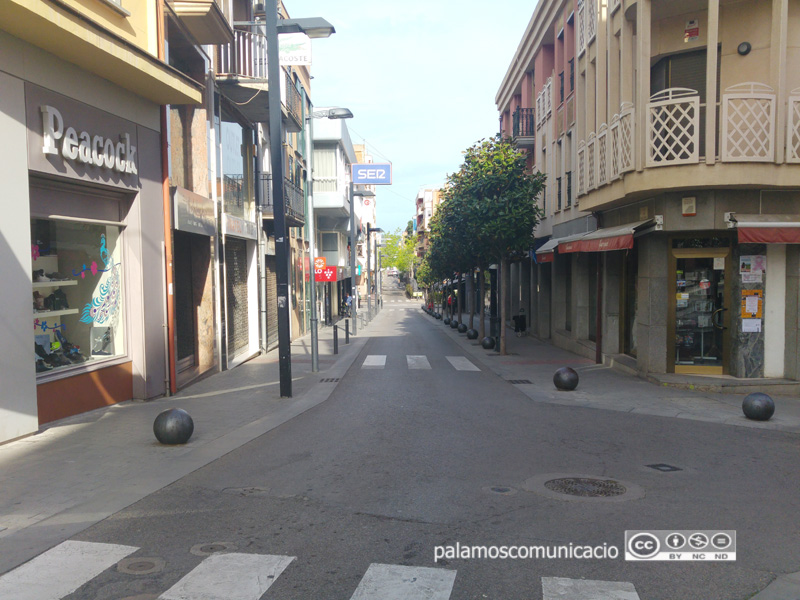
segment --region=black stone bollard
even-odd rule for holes
[[[773,416],[775,409],[774,401],[769,395],[759,392],[754,392],[746,396],[742,406],[744,414],[747,418],[754,420],[763,421],[769,420]]]
[[[458,328],[459,326],[459,322],[454,319],[452,319],[450,323],[450,327],[454,329]]]
[[[575,389],[579,382],[579,378],[578,374],[574,369],[567,367],[561,367],[555,373],[553,379],[555,386],[559,391],[571,391]]]
[[[489,350],[493,349],[495,346],[495,342],[494,338],[487,336],[486,338],[485,336],[481,342],[481,345],[484,349]]]
[[[334,355],[338,354],[338,326],[334,325],[333,328],[333,353]]]
[[[458,332],[464,334],[462,333],[466,333],[468,329],[467,325],[463,323],[462,323],[458,325]]]
[[[478,330],[474,329],[469,329],[467,332],[467,338],[471,340],[473,340],[477,339],[479,334]]]
[[[160,443],[170,445],[185,444],[192,435],[194,428],[193,420],[187,412],[181,409],[173,408],[161,412],[156,418],[153,425],[153,429],[155,436]]]
[[[345,343],[349,345],[350,341],[349,320],[345,320]]]
[[[443,320],[443,321],[445,325],[449,325],[451,321],[449,317],[445,317]]]

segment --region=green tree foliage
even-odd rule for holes
[[[426,258],[433,276],[443,279],[452,277],[453,273],[471,271],[475,266],[483,269],[493,262],[505,263],[511,254],[527,251],[534,242],[534,229],[541,219],[541,213],[536,201],[544,186],[545,178],[544,174],[527,172],[526,155],[516,149],[510,139],[498,136],[481,140],[465,151],[463,164],[457,172],[449,176],[442,195],[443,199],[431,223],[431,247]],[[504,352],[504,338],[500,345]]]
[[[402,236],[402,232],[398,227],[395,232],[383,235],[381,253],[381,264],[383,268],[390,267],[397,268],[399,272],[404,273],[410,272],[414,264],[415,252],[415,239]]]

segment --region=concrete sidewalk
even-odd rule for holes
[[[530,336],[517,337],[511,327],[507,328],[507,356],[502,356],[495,350],[485,351],[476,340],[472,340],[420,310],[420,314],[436,327],[459,342],[465,350],[504,380],[514,382],[515,387],[535,401],[713,422],[729,425],[800,433],[800,394],[793,394],[795,382],[767,380],[743,380],[730,377],[701,377],[686,375],[669,375],[643,379],[626,368],[620,369],[610,365],[599,365],[593,360],[582,357]],[[742,405],[746,393],[764,391],[772,396],[776,406],[775,414],[768,422],[748,420],[743,414]],[[552,379],[555,371],[562,366],[572,367],[579,373],[580,383],[575,391],[565,392],[556,390]],[[469,324],[468,315],[464,315],[465,323]],[[486,320],[486,332],[490,328]]]
[[[4,573],[92,525],[280,425],[326,400],[336,385],[322,380],[342,378],[369,337],[369,326],[346,345],[343,330],[339,334],[339,356],[333,356],[332,327],[322,327],[319,336],[320,372],[311,373],[310,335],[292,343],[293,398],[280,398],[278,353],[276,349],[230,370],[215,374],[170,397],[147,401],[129,401],[49,424],[37,434],[0,446],[0,573]],[[173,407],[185,409],[193,418],[195,429],[189,443],[182,446],[163,446],[156,441],[151,425],[160,412]]]

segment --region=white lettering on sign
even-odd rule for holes
[[[43,143],[42,150],[44,154],[60,155],[67,160],[76,160],[81,163],[97,166],[127,174],[138,174],[136,163],[136,146],[132,146],[130,142],[130,135],[126,133],[120,134],[118,143],[110,138],[105,138],[99,135],[92,136],[86,131],[77,132],[73,127],[64,128],[64,121],[60,112],[54,107],[46,105],[41,107],[43,123]]]
[[[368,169],[363,171],[362,179],[382,179],[386,177],[386,169]]]

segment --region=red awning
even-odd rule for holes
[[[738,239],[739,243],[749,243],[800,244],[800,215],[751,215],[735,214],[731,219],[737,223]]]
[[[577,239],[560,243],[558,249],[560,253],[575,252],[595,252],[621,250],[633,248],[635,231],[653,220],[650,219],[608,228],[602,228],[584,235]]]

